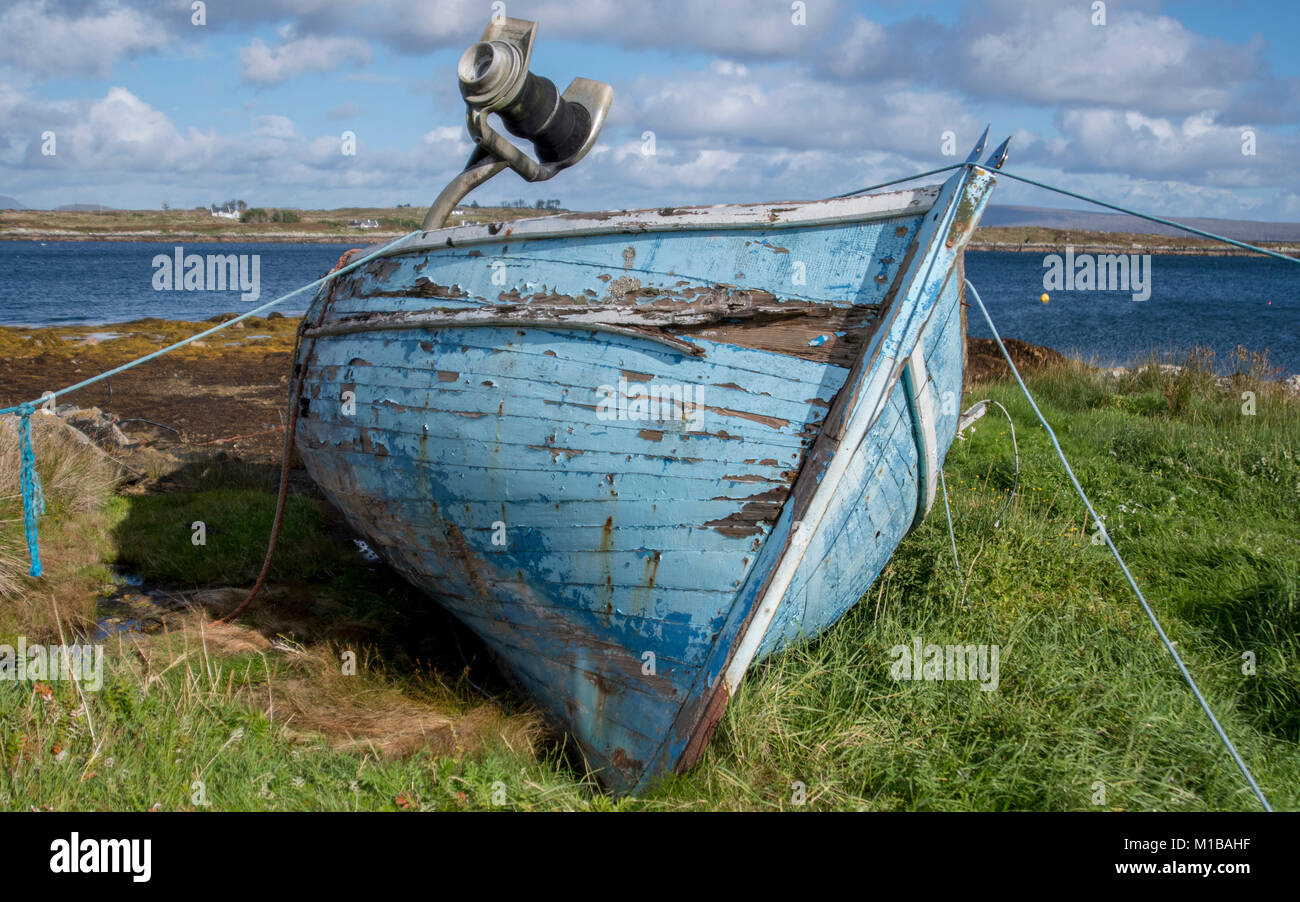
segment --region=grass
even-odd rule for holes
[[[832,631],[752,668],[699,766],[638,799],[612,800],[595,789],[571,748],[541,734],[534,714],[505,695],[502,709],[482,699],[454,657],[439,659],[410,638],[447,632],[401,607],[420,604],[398,584],[375,579],[336,532],[329,511],[302,497],[289,510],[278,578],[297,577],[247,625],[212,628],[195,618],[108,644],[104,689],[81,698],[72,684],[0,681],[0,806],[25,808],[402,809],[697,809],[1038,810],[1251,809],[1257,804],[1147,621],[1062,471],[1045,433],[1014,384],[998,383],[967,392],[1003,402],[1014,419],[1021,457],[1020,487],[1004,513],[1014,474],[1007,423],[994,408],[949,453],[946,470],[962,573],[954,567],[942,502],[901,547],[867,595]],[[1277,809],[1300,809],[1300,403],[1248,373],[1221,380],[1197,361],[1178,373],[1147,367],[1117,377],[1075,365],[1044,370],[1030,386],[1121,552],[1225,727]],[[266,477],[222,471],[199,474],[173,496],[117,498],[105,505],[108,554],[154,579],[197,585],[246,581],[259,558],[269,512]],[[1001,676],[995,692],[966,681],[895,681],[889,651],[919,636],[927,643],[997,644]],[[191,519],[209,522],[209,545],[189,545]],[[357,677],[341,673],[346,651],[357,654]],[[0,551],[17,556],[10,531]]]
[[[330,743],[330,736],[292,726],[301,699],[292,687],[329,664],[302,651],[278,651],[237,628],[195,630],[150,640],[124,640],[110,644],[103,687],[85,699],[66,683],[0,683],[0,742],[6,773],[0,798],[5,807],[114,810],[185,809],[344,810],[386,808],[457,808],[490,803],[491,774],[504,767],[521,783],[516,761],[529,755],[531,720],[513,721],[484,705],[464,710],[448,691],[403,679],[401,695],[408,714],[428,696],[457,718],[436,724],[423,720],[424,740],[419,750],[399,758],[380,748]],[[456,756],[458,738],[449,727],[468,723],[497,734],[474,761]],[[379,711],[389,710],[382,695],[395,692],[381,675],[369,674],[363,692],[349,686],[345,694],[354,704],[377,700]],[[317,692],[306,705],[318,711],[324,706]],[[389,730],[411,729],[409,721],[387,723]]]
[[[136,572],[148,573],[151,581],[173,586],[246,585],[256,580],[265,556],[267,526],[274,514],[276,497],[268,492],[251,489],[225,489],[175,495],[143,496],[132,501],[129,514],[117,527],[118,563]],[[312,541],[322,530],[323,519],[318,505],[304,496],[289,496],[277,554],[268,578],[277,581],[289,579],[311,581],[327,573],[337,554],[336,547]]]
[[[37,584],[27,577],[29,562],[23,524],[23,505],[20,491],[19,438],[16,417],[0,417],[0,635],[9,636],[21,632],[42,642],[58,636],[60,623],[82,622],[92,617],[98,590],[110,580],[105,560],[113,553],[105,529],[121,502],[112,496],[118,473],[113,462],[92,447],[76,440],[52,418],[39,413],[32,418],[32,443],[40,450],[35,467],[44,493],[45,516],[41,518],[41,559],[46,578]]]
[[[7,362],[41,354],[76,360],[89,373],[97,366],[108,368],[132,360],[210,328],[213,322],[232,319],[234,314],[223,314],[200,323],[149,318],[113,326],[112,337],[94,337],[106,327],[99,325],[80,325],[25,327],[0,327],[0,360]],[[267,318],[251,317],[235,327],[246,331],[227,332],[217,337],[190,343],[170,353],[176,360],[188,362],[203,359],[215,345],[226,354],[241,352],[256,360],[273,351],[287,351],[291,349],[299,320],[273,312]],[[254,334],[266,336],[255,340],[244,337]]]
[[[932,809],[1091,809],[1101,782],[1107,809],[1251,808],[1255,803],[1141,611],[1104,545],[1094,545],[1086,515],[1018,388],[1006,384],[979,389],[1008,407],[1018,428],[1023,488],[996,529],[1012,478],[1009,434],[995,409],[947,457],[948,482],[972,610],[965,610],[941,509],[906,541],[866,600],[820,641],[768,662],[750,674],[702,768],[682,782],[698,795],[740,794],[757,807],[789,807],[793,780],[806,784],[809,802],[829,807]],[[1217,390],[1211,377],[1177,414],[1155,402],[1179,375],[1150,370],[1118,380],[1072,369],[1046,372],[1030,385],[1117,544],[1221,719],[1277,807],[1300,805],[1300,643],[1296,621],[1300,592],[1300,472],[1294,456],[1300,437],[1298,406],[1270,389],[1253,417],[1242,415],[1235,392]],[[897,682],[889,678],[887,649],[919,635],[936,644],[995,643],[1001,647],[1001,682],[997,692],[983,693],[973,683]],[[1256,675],[1242,673],[1245,652],[1255,655]]]

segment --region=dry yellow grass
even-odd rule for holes
[[[304,646],[278,637],[271,639],[256,630],[239,624],[212,624],[206,612],[196,609],[172,621],[167,632],[123,637],[142,666],[142,679],[147,686],[174,668],[182,667],[195,676],[185,682],[202,695],[213,691],[222,702],[236,700],[256,707],[296,736],[323,741],[341,750],[368,751],[382,759],[402,759],[423,750],[436,755],[469,755],[503,745],[514,753],[531,755],[544,731],[540,719],[533,713],[507,714],[491,703],[467,703],[441,684],[407,678],[400,681],[389,678],[364,649],[357,651],[354,670],[345,673],[343,648],[331,642]]]
[[[533,716],[504,714],[490,702],[466,708],[449,693],[435,689],[423,697],[414,697],[370,671],[364,678],[343,675],[337,651],[325,647],[304,652],[296,664],[302,675],[280,681],[276,700],[291,712],[290,728],[321,735],[337,747],[348,749],[368,749],[385,758],[403,758],[423,749],[441,755],[464,755],[502,741],[515,752],[531,752],[541,729]]]
[[[102,581],[102,566],[110,518],[107,507],[119,474],[113,461],[54,417],[38,412],[32,419],[32,442],[47,512],[39,520],[41,557],[45,575],[38,581],[27,576],[29,564],[24,531],[20,475],[21,462],[17,416],[0,416],[0,599],[7,600],[0,618],[0,631],[22,630],[27,636],[57,635],[59,628],[84,624],[93,620],[96,585]]]

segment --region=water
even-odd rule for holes
[[[346,250],[359,244],[212,243],[166,242],[0,242],[0,325],[37,325],[117,323],[148,317],[172,320],[201,321],[221,313],[244,312],[323,276]],[[238,291],[160,291],[153,289],[155,255],[172,255],[179,244],[186,254],[259,255],[261,294],[256,301],[242,301]],[[304,313],[313,297],[310,291],[273,308],[285,314]]]
[[[1300,266],[1262,257],[1153,256],[1151,263],[1151,297],[1145,302],[1132,301],[1132,291],[1051,291],[1049,304],[1042,304],[1044,265],[1041,253],[969,252],[966,256],[966,276],[977,289],[1001,335],[1054,348],[1100,365],[1126,364],[1154,352],[1161,360],[1183,363],[1187,351],[1196,346],[1211,348],[1220,362],[1233,353],[1239,344],[1252,351],[1269,350],[1269,360],[1286,374],[1300,373]],[[981,313],[974,307],[968,311],[968,331],[974,337],[992,337]]]
[[[150,632],[162,627],[168,619],[188,609],[183,598],[160,588],[147,585],[142,577],[118,568],[112,568],[113,592],[98,601],[96,609],[96,627],[89,637],[90,641],[98,643],[120,633]]]
[[[1272,362],[1287,374],[1300,372],[1300,266],[1258,257],[1154,256],[1152,263],[1152,291],[1149,301],[1134,303],[1129,292],[1052,292],[1050,303],[1042,305],[1043,257],[1039,253],[971,252],[966,257],[967,276],[977,287],[1002,335],[1072,353],[1101,365],[1123,364],[1152,353],[1179,363],[1188,348],[1209,347],[1223,360],[1240,344],[1253,351],[1269,350]],[[252,303],[242,301],[237,292],[154,291],[152,261],[157,254],[172,254],[177,242],[1,242],[0,252],[0,325],[28,325],[117,323],[145,317],[198,321],[226,312],[240,313],[322,276],[352,244],[306,245],[271,243],[182,243],[186,253],[260,254],[261,298]],[[967,316],[971,334],[980,338],[991,335],[977,310]],[[287,314],[304,312],[311,298],[307,293],[276,308]]]

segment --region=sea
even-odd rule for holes
[[[966,254],[966,275],[982,297],[1001,336],[1054,348],[1099,366],[1123,365],[1154,358],[1180,364],[1192,349],[1209,349],[1223,362],[1241,346],[1252,352],[1268,352],[1268,360],[1284,375],[1300,373],[1300,266],[1262,257],[1154,255],[1150,262],[1150,298],[1136,301],[1131,290],[1051,290],[1043,303],[1045,262],[1042,254],[972,250]],[[175,257],[175,242],[0,242],[0,325],[112,324],[148,317],[198,321],[223,313],[240,313],[321,277],[352,244],[184,243],[184,253],[258,256],[261,296],[255,301],[242,300],[239,290],[213,291],[156,290],[158,256]],[[973,337],[992,336],[977,308],[968,310],[968,330]],[[310,301],[310,291],[275,308],[286,314],[303,313]]]

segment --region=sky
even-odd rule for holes
[[[541,23],[531,68],[563,88],[575,76],[610,82],[616,95],[606,128],[587,160],[547,182],[531,184],[506,171],[469,196],[482,204],[557,197],[570,210],[819,198],[960,161],[989,124],[992,144],[1012,136],[1009,170],[1154,214],[1300,221],[1300,0],[972,0],[968,2],[801,0],[246,0],[0,0],[0,192],[36,209],[80,202],[139,209],[186,208],[237,198],[260,207],[426,206],[463,165],[471,149],[455,75],[456,62],[496,12]],[[1038,189],[1002,180],[997,203],[1078,207]],[[355,134],[355,154],[344,154],[344,132]]]

